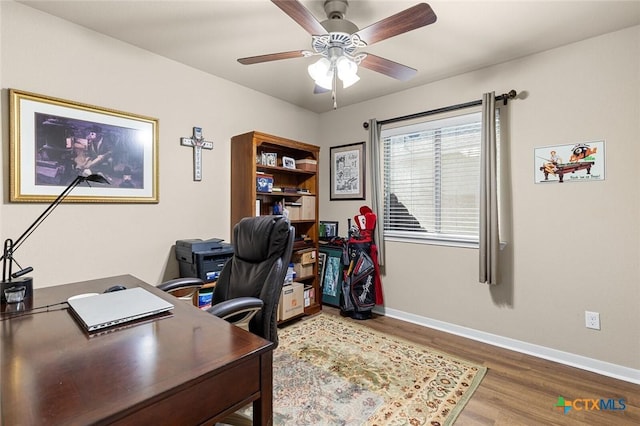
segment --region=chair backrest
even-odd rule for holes
[[[291,257],[295,230],[283,216],[260,216],[244,218],[234,226],[232,243],[235,255],[225,264],[218,278],[212,301],[213,306],[223,301],[240,297],[258,297],[264,302],[262,310],[251,320],[249,327],[250,331],[277,344],[277,309],[288,265]]]

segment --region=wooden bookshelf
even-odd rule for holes
[[[288,210],[290,221],[295,230],[294,255],[297,251],[313,248],[316,254],[311,273],[304,276],[297,276],[295,280],[312,289],[315,297],[314,301],[305,307],[304,314],[309,315],[321,310],[321,291],[317,272],[318,234],[318,197],[319,179],[318,174],[319,146],[254,131],[232,137],[231,142],[231,228],[244,217],[273,214],[273,208],[278,205]],[[272,178],[272,192],[258,191],[257,180],[261,177]],[[283,158],[293,159],[296,163],[296,168],[284,167]]]

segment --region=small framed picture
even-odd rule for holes
[[[282,165],[284,168],[295,169],[296,167],[295,159],[294,159],[290,157],[283,156],[282,159]]]
[[[535,183],[547,183],[554,182],[558,183],[571,182],[601,181],[605,179],[605,151],[604,140],[580,142],[562,145],[558,145],[535,148],[534,171]]]
[[[263,153],[261,154],[262,160],[262,165],[270,166],[274,166],[273,167],[277,166],[277,154],[275,153]]]
[[[365,142],[358,143],[333,147],[330,147],[330,200],[348,200],[365,199]]]
[[[339,222],[335,221],[319,221],[319,235],[321,239],[329,240],[333,238],[338,236],[338,226]]]

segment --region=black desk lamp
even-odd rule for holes
[[[3,267],[2,280],[0,294],[2,301],[6,303],[4,289],[15,286],[17,287],[22,286],[26,287],[25,296],[32,296],[32,278],[20,278],[24,275],[34,270],[32,266],[22,268],[18,262],[13,257],[14,253],[19,247],[52,212],[74,188],[82,182],[93,182],[109,184],[108,180],[101,175],[97,174],[92,174],[88,176],[77,176],[64,190],[45,210],[16,240],[8,239],[4,240],[4,250],[1,258],[3,262]],[[12,274],[12,266],[15,261],[20,270]]]

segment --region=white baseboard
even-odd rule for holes
[[[578,355],[492,334],[421,316],[377,305],[373,312],[419,325],[489,344],[495,346],[545,359],[632,383],[640,384],[640,370],[635,369]]]

